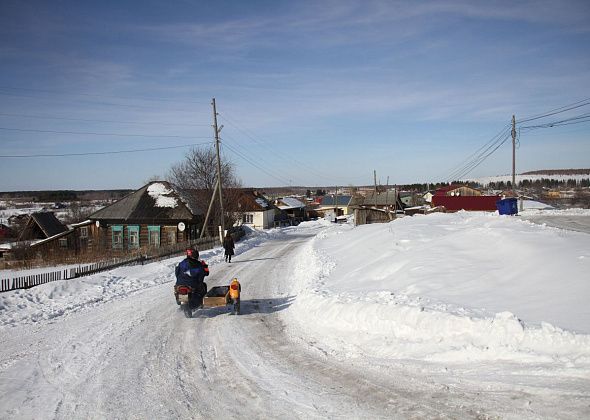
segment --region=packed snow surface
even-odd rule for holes
[[[530,222],[519,216],[463,212],[399,218],[389,223],[360,226],[319,221],[303,223],[296,227],[251,233],[237,245],[233,263],[224,265],[222,248],[201,252],[211,267],[210,285],[225,284],[235,275],[243,282],[243,315],[232,318],[219,311],[204,311],[200,318],[187,320],[177,311],[171,293],[174,267],[180,257],[144,266],[125,267],[79,279],[49,283],[31,289],[0,293],[0,418],[132,417],[209,418],[217,416],[267,418],[588,418],[590,414],[590,280],[590,235]],[[238,399],[240,413],[227,409]],[[582,210],[570,217],[589,217]]]

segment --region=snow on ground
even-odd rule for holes
[[[449,374],[447,367],[461,364],[464,373],[470,370],[477,381],[483,381],[480,366],[487,363],[488,372],[501,364],[512,367],[502,370],[502,379],[520,388],[524,380],[530,387],[542,382],[550,389],[555,378],[567,378],[582,398],[587,398],[590,387],[590,311],[587,300],[590,295],[590,235],[536,224],[518,217],[476,212],[460,212],[452,214],[434,214],[400,218],[390,223],[354,227],[350,224],[333,224],[322,220],[303,223],[298,226],[261,232],[251,232],[246,239],[237,243],[237,257],[269,240],[301,235],[301,250],[289,258],[284,277],[276,282],[289,285],[292,302],[280,312],[290,337],[304,337],[303,341],[338,359],[368,364],[389,365],[411,363],[430,375],[442,372],[446,379],[458,377],[456,370]],[[0,293],[0,334],[9,334],[13,327],[52,320],[131,296],[173,280],[173,268],[181,257],[141,266],[124,267],[79,279],[49,283],[31,289]],[[200,253],[213,269],[223,261],[223,249],[218,248]],[[258,257],[248,263],[264,264]],[[317,235],[310,240],[307,236],[310,232]]]
[[[73,312],[81,308],[108,302],[115,299],[123,298],[140,291],[172,280],[171,274],[175,265],[181,261],[183,257],[177,257],[141,266],[126,266],[85,277],[48,283],[32,288],[0,293],[0,326],[10,325],[15,326],[22,322],[27,323],[50,319]],[[279,230],[275,229],[267,232],[252,232],[246,239],[236,244],[236,252],[241,253],[271,238],[284,234]],[[223,248],[216,248],[200,252],[200,258],[206,260],[211,266],[223,261]],[[27,274],[46,272],[40,269],[26,271]],[[20,272],[5,271],[10,274],[25,275]],[[2,273],[2,278],[11,277]]]
[[[590,377],[590,312],[587,299],[590,294],[590,235],[542,226],[515,217],[484,213],[459,212],[454,214],[436,214],[400,218],[390,223],[360,226],[340,225],[323,230],[295,260],[298,274],[293,280],[293,293],[298,296],[287,314],[292,327],[343,357],[373,357],[381,360],[408,359],[436,362],[455,362],[497,360],[524,362],[554,363],[577,370],[577,374]]]

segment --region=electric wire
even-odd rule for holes
[[[0,116],[11,117],[35,119],[62,120],[67,121],[101,123],[131,124],[136,125],[157,125],[166,126],[201,127],[210,126],[210,124],[200,124],[178,123],[149,122],[145,121],[141,122],[137,121],[104,120],[100,119],[93,119],[71,118],[50,116],[32,115],[22,114],[4,113],[0,113]]]
[[[295,163],[306,170],[312,172],[317,176],[324,179],[334,182],[337,180],[317,171],[313,168],[299,161],[291,156],[285,156],[276,151],[267,145],[269,143],[260,142],[252,135],[245,129],[240,128],[235,121],[235,119],[232,123],[232,119],[227,116],[227,113],[220,114],[224,122],[226,122],[255,143],[261,146],[283,160],[290,163]]]
[[[494,152],[497,150],[499,144],[503,144],[510,135],[510,124],[507,124],[491,139],[469,156],[453,170],[449,174],[445,179],[447,182],[458,179],[470,172],[478,166]]]
[[[210,142],[205,143],[189,144],[162,147],[148,148],[125,150],[114,151],[92,152],[71,153],[53,154],[40,154],[18,155],[0,155],[0,158],[26,158],[49,157],[60,157],[83,156],[98,155],[117,154],[130,153],[143,152],[163,150],[179,148],[200,146],[203,145],[210,144]]]
[[[141,100],[163,102],[185,103],[190,104],[205,105],[205,102],[187,101],[169,98],[156,97],[134,96],[110,95],[98,94],[94,94],[82,92],[71,92],[57,90],[16,87],[0,86],[0,90],[24,91],[29,92],[33,92],[57,94],[62,94],[76,96],[119,99],[134,100]]]
[[[585,106],[590,105],[590,98],[587,98],[580,101],[567,105],[548,111],[544,113],[518,120],[517,123],[522,123],[539,119],[558,114],[565,112]]]
[[[233,142],[233,146],[239,148],[244,155],[255,161],[260,161],[260,157],[252,157],[249,150],[244,146],[240,145],[240,144],[237,140],[227,133],[223,136],[225,137],[227,143],[228,138],[229,139]],[[292,176],[289,178],[293,178]],[[289,175],[291,174],[286,174]]]
[[[455,175],[455,179],[460,179],[467,175],[475,169],[482,163],[490,156],[499,149],[499,147],[503,145],[511,137],[509,133],[491,149],[484,155],[480,156],[478,160],[473,161],[469,166],[465,167],[463,171]]]
[[[0,130],[9,131],[25,132],[44,133],[58,134],[79,135],[109,136],[120,137],[131,137],[154,138],[176,138],[193,139],[197,138],[200,139],[211,138],[208,136],[190,136],[168,135],[158,135],[136,134],[110,133],[85,132],[71,131],[44,130],[32,129],[9,128],[5,127],[0,127]]]
[[[71,105],[75,102],[76,103],[93,105],[110,106],[115,106],[127,108],[131,108],[149,110],[160,110],[160,108],[156,108],[153,106],[146,106],[135,104],[128,104],[112,102],[91,101],[85,100],[76,99],[68,101],[60,100],[56,100],[52,98],[35,96],[31,95],[14,94],[10,93],[0,92],[0,95],[16,97],[37,99],[38,100],[44,100],[52,102],[54,104],[60,104]],[[184,109],[175,109],[165,108],[166,111],[175,112],[181,112],[192,113],[195,111]]]
[[[561,120],[554,121],[538,125],[524,126],[520,126],[520,130],[532,130],[542,128],[548,128],[555,127],[563,125],[567,125],[583,123],[590,121],[590,113],[586,113],[577,116],[568,118]]]
[[[287,185],[289,184],[289,181],[281,178],[274,174],[268,171],[259,165],[230,145],[225,141],[222,146],[226,147],[235,154],[247,162],[254,167],[258,169],[266,174],[271,177]]]

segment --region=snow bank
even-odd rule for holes
[[[333,226],[323,231],[298,255],[294,265],[294,294],[298,297],[286,313],[292,327],[338,354],[348,357],[404,358],[451,362],[471,360],[504,360],[528,362],[560,362],[571,365],[590,367],[590,314],[587,303],[590,287],[587,277],[590,267],[590,235],[548,228],[515,218],[491,214],[459,212],[455,214],[437,214],[401,218],[391,223],[360,226]]]
[[[176,257],[159,262],[150,263],[143,266],[126,266],[82,278],[52,282],[32,288],[0,293],[0,326],[15,326],[21,323],[28,323],[51,319],[111,301],[115,299],[125,298],[132,294],[145,289],[174,281],[174,268],[184,257]],[[246,228],[248,231],[247,236],[236,244],[237,253],[243,253],[265,241],[275,238],[279,238],[286,233],[282,229],[274,229],[267,231],[258,231]],[[200,252],[200,258],[204,259],[212,266],[223,261],[223,248],[218,247],[213,249]],[[44,269],[37,269],[39,273]]]

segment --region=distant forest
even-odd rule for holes
[[[590,169],[557,169],[551,170],[543,170],[531,171],[522,173],[522,175],[590,175]]]
[[[57,202],[80,201],[103,200],[117,200],[133,192],[133,190],[92,190],[84,191],[62,190],[56,190],[54,191],[26,191],[0,192],[0,200],[24,200],[32,202]]]

